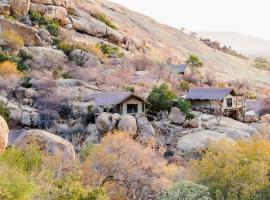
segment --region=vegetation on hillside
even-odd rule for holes
[[[95,15],[96,19],[97,19],[102,22],[105,23],[105,24],[113,29],[117,29],[116,25],[110,20],[106,14],[102,13],[98,13]]]

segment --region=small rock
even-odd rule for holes
[[[119,114],[103,113],[97,117],[96,123],[96,127],[98,131],[104,134],[111,131],[117,127],[117,123],[118,123],[120,119],[120,115]]]

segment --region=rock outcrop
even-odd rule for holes
[[[93,144],[97,144],[99,143],[101,139],[101,135],[98,132],[95,124],[90,124],[87,126],[87,130],[89,135],[86,139],[84,143],[85,146]]]
[[[19,148],[23,148],[28,147],[26,146],[30,144],[33,145],[38,145],[41,150],[49,154],[50,155],[61,156],[63,162],[67,162],[71,161],[75,159],[75,152],[73,147],[72,144],[60,137],[48,132],[41,130],[27,130],[29,131],[25,131],[14,141],[14,145]]]
[[[18,16],[23,16],[27,15],[28,12],[30,7],[30,0],[10,0],[10,5],[12,14]]]
[[[155,131],[151,123],[149,122],[144,114],[137,114],[136,116],[138,131],[138,135],[137,140],[142,144],[146,146],[154,147],[155,145],[156,138]]]
[[[130,136],[134,138],[135,137],[137,136],[137,129],[136,118],[130,115],[123,115],[123,117],[122,115],[118,124],[118,130],[121,131],[128,132]]]
[[[18,22],[9,20],[2,17],[0,17],[0,32],[8,31],[12,31],[15,32],[22,37],[26,46],[41,46],[42,44],[42,42],[39,36],[38,35],[36,30],[31,27]]]
[[[219,141],[224,139],[233,143],[234,143],[234,140],[226,136],[226,134],[224,134],[208,130],[201,130],[203,131],[188,134],[179,139],[177,144],[177,148],[181,150],[184,154],[188,154],[197,153],[201,152],[201,150],[206,149],[210,142],[219,142]]]
[[[119,114],[103,113],[99,115],[96,120],[96,127],[99,132],[103,134],[104,134],[113,130],[117,128],[117,125],[120,119],[120,115]]]
[[[32,69],[49,69],[53,67],[57,68],[58,67],[62,67],[67,63],[68,59],[64,53],[62,51],[53,49],[48,47],[26,47],[21,49],[28,54],[32,56],[32,59],[28,60],[27,63],[31,68]]]
[[[6,3],[0,2],[0,15],[2,15],[6,16],[10,15],[10,5]]]
[[[4,150],[7,147],[8,143],[8,137],[9,129],[7,123],[4,118],[0,116],[0,152]]]
[[[72,60],[77,64],[84,67],[94,67],[100,64],[101,64],[99,60],[95,55],[79,49],[75,49],[75,50],[71,52],[70,56],[69,56],[71,60]]]
[[[41,14],[46,18],[51,20],[55,20],[60,22],[60,24],[64,26],[65,25],[70,23],[70,19],[69,21],[67,10],[64,7],[51,5],[42,4],[38,4],[32,3],[31,4],[30,10],[34,12],[37,12]]]

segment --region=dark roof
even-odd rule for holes
[[[182,64],[178,65],[170,64],[169,66],[173,72],[180,73],[184,73],[188,67],[188,64]]]
[[[212,88],[214,87],[205,88],[195,87],[190,89],[186,97],[186,99],[197,100],[221,100],[227,96],[228,94],[232,94],[235,95],[233,88]]]
[[[93,98],[95,102],[96,106],[112,106],[117,105],[123,102],[131,97],[134,97],[143,101],[145,101],[144,99],[130,92],[120,91],[122,92],[107,92],[95,93],[93,94]]]

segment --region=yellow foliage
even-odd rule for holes
[[[0,76],[3,76],[18,75],[19,77],[20,73],[17,69],[17,67],[16,63],[8,61],[4,61],[6,62],[0,63]]]
[[[154,199],[154,198],[162,188],[166,188],[172,185],[171,177],[175,178],[175,174],[177,173],[176,167],[167,166],[167,161],[160,157],[150,148],[146,148],[133,140],[127,132],[114,132],[116,133],[109,134],[102,139],[101,144],[93,148],[82,168],[84,183],[88,185],[99,185],[105,187],[113,199],[118,199],[114,196],[123,196],[128,199],[137,191],[137,195],[150,195]],[[147,187],[149,191],[143,189]]]
[[[261,189],[269,183],[269,179],[267,175],[270,169],[270,142],[267,140],[246,140],[240,141],[235,144],[233,144],[224,140],[216,144],[211,145],[203,157],[202,160],[193,162],[192,164],[195,176],[195,180],[200,183],[204,184],[209,187],[213,199],[222,199],[224,198],[229,200],[240,199],[249,199],[252,194]]]
[[[11,31],[6,31],[1,33],[1,36],[6,43],[8,44],[11,49],[15,50],[19,48],[24,46],[24,41],[22,37],[15,32]]]

